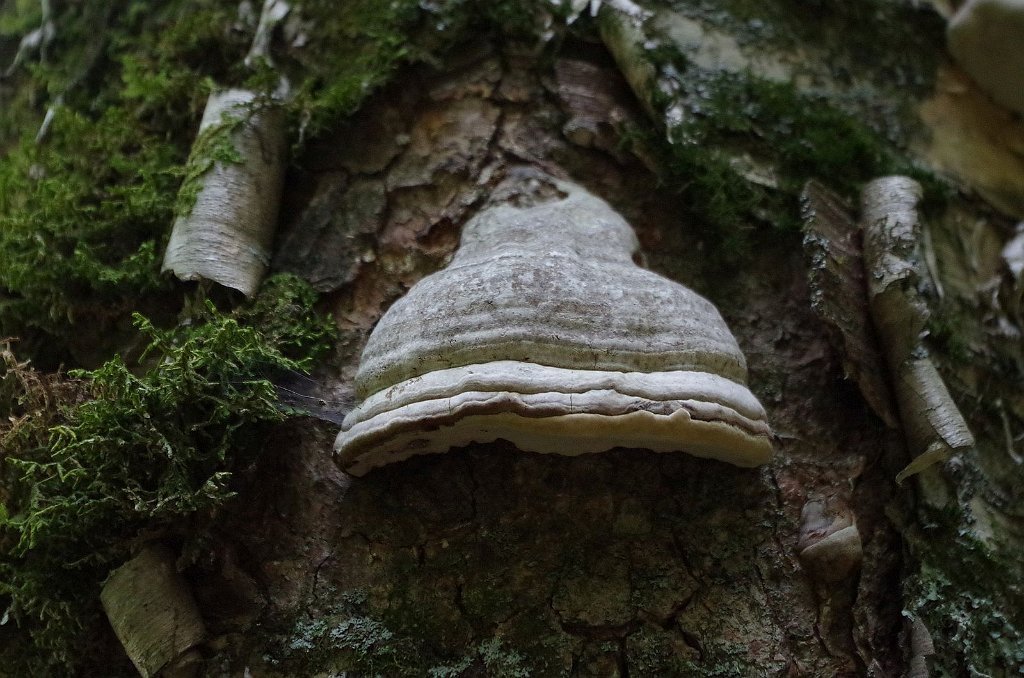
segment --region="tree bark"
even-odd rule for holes
[[[439,64],[407,67],[349,118],[303,147],[286,176],[270,270],[297,274],[315,286],[340,331],[336,348],[303,394],[321,403],[273,431],[245,489],[217,521],[209,552],[185,572],[206,628],[204,676],[915,676],[1010,676],[1024,670],[1024,463],[1024,362],[1021,281],[1009,266],[1014,223],[1024,218],[1024,125],[986,98],[945,56],[938,4],[870,1],[859,25],[846,10],[780,0],[749,16],[729,3],[677,3],[673,10],[645,2],[641,19],[614,2],[547,45],[472,39]],[[338,420],[354,405],[353,379],[362,346],[384,311],[422,277],[444,266],[458,245],[460,230],[505,178],[527,166],[576,182],[610,203],[635,228],[649,268],[693,289],[716,304],[747,358],[750,388],[764,405],[776,436],[774,460],[754,470],[687,455],[623,449],[579,457],[527,454],[501,441],[410,459],[351,478],[331,458]],[[791,83],[801,105],[830,106],[894,142],[877,152],[897,154],[908,170],[941,176],[946,195],[927,203],[915,262],[924,279],[913,285],[931,318],[917,336],[975,441],[902,483],[896,477],[914,458],[893,394],[895,379],[868,313],[871,270],[864,268],[854,192],[862,167],[840,166],[826,176],[792,164],[801,147],[843,145],[852,127],[836,125],[836,139],[812,140],[801,110],[771,121],[789,132],[763,130],[755,112],[715,100],[720,75],[732,83]],[[713,117],[734,136],[705,158],[729,169],[715,186],[694,177],[708,168],[669,166],[712,137],[686,137]],[[708,220],[736,209],[730,231]],[[760,196],[741,209],[736,195]]]
[[[997,340],[977,347],[991,362],[952,366],[948,343],[931,342],[933,352],[980,443],[901,487],[894,479],[911,458],[897,417],[874,413],[859,389],[891,389],[891,376],[879,371],[859,385],[844,367],[851,356],[812,307],[822,287],[809,277],[800,234],[750,224],[751,254],[738,263],[721,263],[713,255],[720,242],[692,213],[675,184],[659,182],[657,163],[622,146],[622,131],[649,126],[649,101],[640,106],[620,70],[600,45],[570,44],[548,65],[514,49],[470,45],[457,65],[404,75],[342,128],[310,149],[290,177],[275,266],[318,283],[343,331],[335,372],[321,375],[329,400],[348,404],[358,350],[383,310],[419,278],[443,265],[457,243],[459,230],[500,179],[525,163],[579,182],[614,205],[635,227],[653,269],[692,287],[717,303],[747,356],[752,388],[766,406],[778,436],[775,462],[753,472],[687,456],[623,450],[572,459],[526,454],[500,442],[402,462],[354,480],[337,471],[326,455],[334,425],[298,424],[274,446],[288,451],[264,468],[261,495],[224,533],[237,536],[237,525],[260,524],[257,534],[233,538],[262,597],[252,613],[273,639],[239,641],[226,651],[234,667],[261,665],[269,674],[322,670],[418,675],[432,666],[437,675],[640,676],[673,675],[928,675],[966,675],[973,670],[1007,676],[1021,666],[1015,586],[1009,571],[959,591],[981,540],[989,545],[985,563],[997,568],[1020,552],[1011,478],[976,478],[970,486],[999,493],[998,509],[966,487],[964,476],[986,472],[986,455],[1019,455],[1021,440],[1020,364],[995,364],[1015,350]],[[928,224],[944,298],[924,292],[935,308],[976,304],[982,279],[950,289],[949,277],[965,276],[964,251],[954,257],[945,238],[962,238],[966,220],[986,219],[984,228],[1003,235],[1008,222],[975,198],[956,198]],[[943,487],[937,508],[959,516],[936,528],[934,504],[922,503],[921,487]],[[735,36],[694,20],[708,32],[691,57]],[[994,649],[979,637],[979,628],[1004,634],[1005,643]],[[990,247],[980,268],[1002,276]],[[956,530],[981,523],[985,514],[988,537]],[[865,290],[857,321],[870,329]],[[223,585],[209,575],[207,593]],[[978,374],[994,391],[979,392]],[[961,184],[985,182],[966,173]]]

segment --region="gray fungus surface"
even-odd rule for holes
[[[518,197],[486,208],[465,226],[459,250],[447,268],[420,281],[383,316],[366,345],[355,382],[360,404],[346,417],[335,447],[345,470],[358,476],[377,466],[421,454],[441,452],[470,443],[506,439],[525,451],[574,455],[623,447],[686,452],[749,467],[765,463],[772,454],[771,435],[764,409],[746,386],[746,360],[715,306],[689,289],[634,263],[640,247],[631,226],[604,201],[573,184],[545,178],[558,189],[546,199]]]

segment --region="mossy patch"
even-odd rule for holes
[[[96,120],[62,108],[55,116],[49,144],[39,147],[24,143],[0,164],[0,333],[25,338],[33,354],[47,342],[58,344],[45,349],[61,358],[72,327],[84,324],[107,326],[147,295],[163,287],[158,275],[157,246],[172,214],[177,179],[169,171],[178,156],[178,149],[165,141],[152,139],[127,119],[127,111],[109,108]]]
[[[298,623],[282,649],[278,664],[287,670],[346,672],[352,671],[364,675],[393,676],[397,678],[459,678],[482,675],[492,678],[526,678],[534,674],[524,656],[506,645],[501,638],[493,637],[467,647],[462,655],[450,660],[440,657],[415,638],[396,633],[382,621],[366,615],[343,614],[326,616]]]
[[[699,224],[711,239],[718,265],[734,264],[750,255],[757,230],[766,225],[776,233],[798,234],[800,227],[799,194],[805,182],[813,177],[847,197],[853,197],[864,182],[886,174],[908,174],[924,184],[926,209],[941,210],[949,190],[940,180],[912,163],[880,133],[835,106],[828,98],[799,91],[793,84],[766,80],[749,74],[704,71],[670,48],[662,48],[649,54],[659,68],[682,73],[677,80],[684,85],[676,95],[659,94],[652,103],[658,111],[673,108],[681,121],[667,129],[667,137],[648,132],[627,134],[626,141],[641,153],[653,154],[663,174],[663,182],[680,190],[693,222]]]
[[[921,521],[922,528],[910,535],[908,541],[919,564],[916,572],[906,579],[905,590],[907,613],[922,620],[930,633],[937,652],[931,662],[936,676],[987,675],[1008,675],[1024,669],[1024,592],[1020,585],[1022,570],[1018,554],[1007,555],[975,538],[965,516],[958,510],[922,510],[926,511]]]
[[[208,126],[198,134],[183,172],[183,178],[177,195],[175,214],[178,218],[187,217],[191,214],[203,184],[203,177],[219,163],[223,165],[242,163],[242,158],[234,143],[234,135],[246,122],[243,112],[225,111],[218,122]]]
[[[0,479],[0,535],[0,605],[20,632],[3,650],[5,664],[29,676],[81,671],[96,655],[88,650],[104,629],[98,598],[100,582],[143,540],[162,539],[187,546],[199,538],[219,509],[238,489],[233,473],[250,465],[259,453],[260,427],[283,420],[289,413],[278,402],[274,386],[264,375],[276,370],[300,370],[326,338],[323,325],[307,304],[313,293],[293,294],[296,284],[283,281],[271,286],[267,297],[236,315],[221,314],[208,302],[188,324],[163,332],[138,315],[135,322],[150,344],[132,370],[118,357],[94,371],[75,371],[70,382],[57,381],[64,392],[71,388],[75,398],[45,396],[62,393],[22,364],[9,362],[3,384],[10,387],[8,410],[21,414],[2,430],[5,462]],[[284,309],[289,315],[277,317],[266,333],[242,322],[266,319],[267,309]],[[296,360],[286,357],[281,350],[302,356]]]

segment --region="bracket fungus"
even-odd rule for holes
[[[346,416],[335,446],[341,464],[353,476],[419,454],[444,452],[450,448],[505,439],[525,451],[574,455],[623,447],[686,452],[750,468],[768,462],[772,453],[771,433],[763,407],[745,385],[746,359],[716,308],[693,291],[633,263],[640,246],[630,225],[605,202],[576,185],[526,171],[518,174],[527,185],[546,187],[547,191],[515,191],[478,213],[464,228],[460,246],[449,266],[417,283],[385,313],[367,342],[356,377],[358,406]]]

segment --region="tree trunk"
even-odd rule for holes
[[[645,5],[641,23],[623,0],[606,3],[598,20],[583,16],[556,41],[468,40],[439,64],[407,67],[348,118],[313,140],[293,159],[285,185],[271,270],[298,274],[314,285],[341,332],[334,351],[299,391],[320,403],[272,431],[246,488],[217,520],[209,555],[185,571],[208,629],[203,675],[564,676],[1010,676],[1024,670],[1024,494],[1024,364],[1020,271],[1012,273],[1013,224],[1024,215],[1024,126],[984,96],[944,54],[941,7],[880,1],[840,10],[823,3],[678,3],[674,10]],[[763,404],[775,434],[773,461],[751,470],[688,455],[623,449],[577,457],[524,453],[501,441],[403,460],[354,479],[330,455],[339,419],[354,403],[353,379],[363,344],[384,311],[422,277],[443,267],[458,246],[460,230],[502,181],[527,166],[576,182],[608,202],[634,227],[650,269],[693,289],[716,304],[747,358],[750,388]],[[912,172],[925,183],[921,236],[911,257],[928,319],[914,356],[928,354],[976,442],[897,484],[896,477],[918,454],[905,433],[886,342],[872,326],[858,219],[858,190],[874,176]]]

